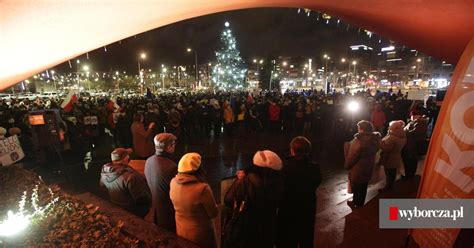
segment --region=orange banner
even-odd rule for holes
[[[457,65],[439,115],[437,125],[431,140],[417,198],[429,198],[433,199],[474,198],[474,75],[474,38],[468,45]],[[413,229],[411,233],[416,242],[422,247],[452,247],[459,233],[460,229]]]

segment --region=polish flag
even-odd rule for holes
[[[61,105],[61,107],[65,112],[69,112],[73,109],[73,105],[76,101],[77,103],[77,97],[76,92],[71,90],[63,101]]]

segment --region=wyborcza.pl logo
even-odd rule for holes
[[[380,199],[379,210],[379,227],[382,228],[474,228],[474,199],[415,199]]]
[[[399,217],[404,219],[411,220],[415,218],[450,218],[455,221],[459,218],[464,218],[464,213],[462,205],[459,210],[442,210],[424,209],[422,210],[415,206],[413,209],[400,209],[397,207],[391,206],[393,207],[389,207],[389,220],[393,221],[397,221]]]

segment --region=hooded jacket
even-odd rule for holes
[[[381,147],[382,151],[379,163],[387,169],[394,169],[398,168],[401,164],[402,160],[401,156],[401,152],[406,143],[406,136],[404,130],[400,128],[401,129],[389,130],[388,134],[382,139],[381,143]]]
[[[350,142],[350,146],[346,160],[344,165],[346,169],[350,170],[349,174],[349,178],[351,182],[356,183],[368,183],[371,178],[373,169],[375,162],[376,153],[377,153],[380,147],[381,135],[377,132],[368,133],[362,132],[354,135],[354,139]]]
[[[173,203],[175,211],[176,227],[177,235],[196,243],[201,247],[212,248],[217,247],[217,243],[214,224],[212,219],[216,217],[218,213],[218,209],[211,190],[208,184],[203,182],[196,175],[190,174],[179,173],[171,180],[170,191],[170,198]]]
[[[132,168],[127,165],[116,163],[108,163],[102,167],[100,182],[100,186],[107,191],[110,201],[115,204],[139,216],[144,217],[148,211],[151,200],[150,193],[145,179],[137,172]]]

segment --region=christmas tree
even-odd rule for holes
[[[239,51],[236,45],[236,41],[231,31],[230,26],[228,22],[226,22],[224,31],[221,35],[220,39],[222,43],[222,47],[216,52],[216,62],[212,70],[212,78],[214,85],[221,89],[238,89],[244,87],[246,71],[247,71],[244,61],[241,59]]]

